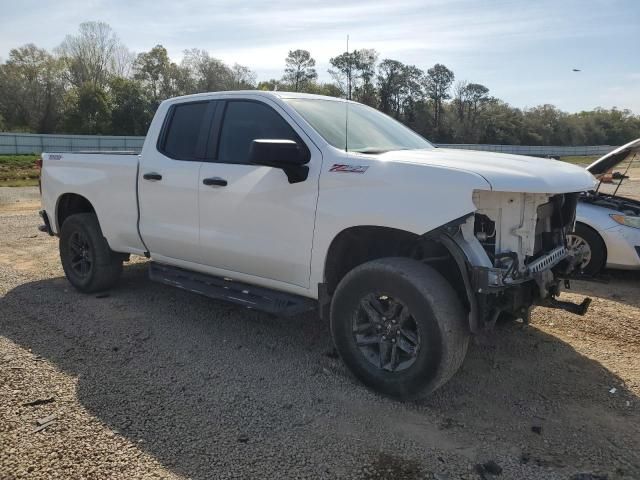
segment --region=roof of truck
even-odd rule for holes
[[[345,99],[328,96],[296,92],[276,91],[250,90],[239,90],[235,91],[218,91],[206,92],[182,96],[170,98],[169,101],[189,99],[209,96],[212,95],[239,95],[237,94],[270,97],[274,97],[282,99],[301,98],[311,99],[326,100],[345,102],[347,100]]]

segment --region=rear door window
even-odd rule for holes
[[[160,150],[169,157],[178,160],[202,160],[204,155],[206,141],[210,126],[212,106],[211,102],[194,102],[174,105],[170,110],[160,146]]]

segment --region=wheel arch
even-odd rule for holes
[[[363,263],[385,257],[405,257],[422,261],[430,265],[443,275],[456,291],[466,311],[473,310],[472,300],[469,296],[466,279],[468,274],[464,266],[456,256],[457,251],[452,251],[452,246],[435,232],[421,235],[405,230],[381,226],[361,225],[347,228],[338,233],[331,242],[324,262],[323,283],[319,285],[319,309],[321,317],[327,318],[331,299],[337,286],[347,273]]]
[[[418,240],[419,236],[414,233],[399,229],[387,227],[366,225],[360,225],[347,228],[338,233],[331,242],[325,259],[323,279],[331,295],[340,281],[347,273],[357,266],[367,261],[386,256],[409,256],[411,245]]]
[[[57,226],[57,230],[59,233],[65,220],[71,215],[79,213],[97,213],[92,203],[85,196],[75,193],[68,192],[70,193],[65,193],[59,196],[56,203],[55,214],[55,221]]]

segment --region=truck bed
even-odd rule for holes
[[[103,234],[113,250],[140,254],[144,252],[144,247],[138,234],[137,176],[139,165],[139,155],[133,152],[96,152],[50,153],[46,152],[41,155],[43,161],[41,178],[43,208],[47,213],[53,232],[59,233],[57,209],[62,200],[58,200],[61,196],[68,192],[90,198],[99,218]]]

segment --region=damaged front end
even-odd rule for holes
[[[531,307],[537,305],[559,308],[581,315],[585,314],[591,299],[578,304],[557,300],[563,282],[568,288],[568,277],[581,260],[579,252],[570,252],[566,247],[566,235],[573,230],[579,193],[557,194],[521,193],[482,191],[476,191],[473,198],[477,211],[456,225],[450,225],[442,231],[440,240],[447,248],[461,268],[469,273],[465,280],[471,313],[470,324],[471,330],[477,333],[492,327],[501,315],[528,320]]]

